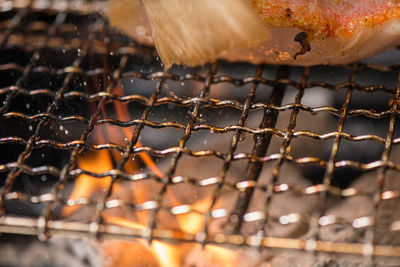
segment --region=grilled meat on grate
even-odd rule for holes
[[[196,68],[176,67],[164,72],[154,49],[141,46],[108,26],[107,21],[95,11],[103,2],[63,2],[33,1],[31,6],[16,6],[9,2],[3,5],[0,14],[0,159],[1,203],[0,232],[37,236],[43,239],[58,235],[125,238],[169,241],[180,246],[189,243],[245,248],[254,252],[254,247],[268,254],[262,260],[277,263],[297,261],[298,253],[288,254],[289,249],[312,252],[304,260],[308,262],[373,262],[385,265],[396,263],[400,248],[398,242],[399,219],[395,211],[399,198],[398,127],[398,49],[354,64],[334,67],[322,66],[309,68],[220,62]],[[184,217],[201,221],[193,229],[184,223]],[[91,194],[77,193],[82,185],[92,184]],[[200,249],[196,248],[187,254],[187,262],[193,262]]]

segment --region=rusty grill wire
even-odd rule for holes
[[[343,74],[342,82],[333,83],[309,79],[318,68],[297,68],[282,66],[247,66],[254,74],[238,78],[224,72],[224,68],[235,68],[241,64],[219,62],[200,68],[163,71],[152,48],[141,47],[109,27],[99,12],[104,9],[104,1],[2,1],[0,15],[1,89],[0,154],[11,153],[0,164],[1,183],[0,198],[0,232],[36,235],[43,239],[55,235],[134,238],[176,240],[200,243],[306,250],[312,252],[330,252],[360,254],[368,258],[375,256],[400,256],[400,246],[375,243],[377,212],[383,202],[398,199],[400,188],[384,189],[386,173],[393,170],[399,178],[400,165],[390,158],[391,151],[400,141],[395,131],[400,93],[398,64],[384,64],[368,61],[332,68],[324,66],[325,78],[334,69]],[[206,212],[198,211],[190,205],[166,206],[161,203],[168,187],[180,184],[189,184],[199,188],[211,188],[211,206]],[[292,213],[278,218],[268,214],[273,196],[290,191],[303,196],[316,195],[318,204],[311,215]],[[345,199],[363,195],[369,196],[373,201],[374,213],[347,222],[339,216],[325,215],[329,197]],[[129,181],[133,184],[151,179],[161,185],[157,198],[137,204],[111,198],[113,187],[119,181]],[[112,177],[112,182],[101,199],[96,201],[89,198],[69,199],[63,188],[83,174],[96,178]],[[205,225],[200,233],[192,234],[173,229],[162,229],[157,226],[156,219],[161,210],[175,216],[193,212],[204,216]],[[222,166],[215,177],[198,178],[179,174],[176,169],[183,156],[195,158],[214,158],[222,161]],[[148,227],[139,230],[106,223],[101,216],[105,210],[124,206],[135,212],[149,212]],[[118,151],[122,156],[109,172],[97,173],[78,167],[77,159],[85,151],[101,151]],[[352,187],[340,187],[333,184],[335,171],[349,169],[365,173],[375,171],[377,178],[371,193]],[[281,168],[286,164],[299,167],[314,166],[323,170],[322,178],[311,186],[281,183]],[[162,177],[149,170],[136,173],[127,172],[123,167],[133,156],[144,152],[158,160],[169,156],[172,161]],[[365,229],[365,242],[339,242],[318,239],[318,229],[334,224],[351,226],[354,231]],[[339,158],[340,146],[366,142],[383,145],[379,159],[369,162]],[[143,130],[148,128],[158,131],[173,128],[182,133],[177,145],[159,149],[147,143],[142,146],[137,145]],[[229,136],[230,143],[227,153],[211,149],[192,150],[187,143],[200,131]],[[296,129],[297,117],[305,113],[315,115],[328,114],[338,121],[333,131],[323,133]],[[111,142],[95,143],[88,138],[98,126],[111,126],[134,129],[130,141],[123,145]],[[270,221],[285,224],[303,223],[309,225],[311,235],[306,239],[269,236],[264,229]],[[382,136],[372,133],[359,135],[346,132],[346,121],[355,117],[386,121],[386,135]],[[306,142],[330,142],[329,157],[323,158],[312,156],[294,157],[290,146],[297,139]],[[320,87],[340,97],[341,104],[337,107],[331,105],[314,107],[302,103],[303,95]],[[107,116],[102,106],[115,102],[144,106],[142,113],[127,121]],[[39,179],[45,174],[56,178],[46,193],[34,194],[15,186],[24,174]],[[222,110],[226,107],[240,113],[236,123],[226,126],[210,123],[202,123],[202,110]],[[94,219],[89,221],[75,221],[57,216],[56,207],[95,206]],[[370,107],[351,107],[353,94],[372,94],[377,92],[386,96],[388,100],[383,109],[377,111]],[[172,120],[156,121],[150,119],[153,109],[162,106],[183,108],[189,116],[186,123]],[[151,82],[152,90],[119,94],[113,91],[117,85],[132,79]],[[238,194],[232,213],[213,208],[224,187]],[[360,84],[356,79],[362,72],[373,72],[379,75],[392,74],[391,86],[383,84]],[[247,91],[247,97],[231,97],[229,89],[226,97],[213,97],[213,86],[227,84]],[[167,87],[169,80],[180,83],[193,81],[200,85],[195,93],[184,92],[179,95]],[[62,127],[69,129],[67,125],[81,125],[80,134],[70,138],[56,138],[46,131]],[[60,151],[65,159],[53,164],[33,158],[40,149]],[[238,161],[248,161],[245,174],[238,182],[226,178],[232,164]],[[60,107],[74,101],[97,107],[86,113],[62,112]],[[249,202],[257,189],[267,197],[261,210],[248,211]],[[226,218],[226,232],[214,233],[208,232],[208,223],[215,218]],[[237,152],[243,134],[255,137],[251,152]],[[273,166],[269,184],[257,181],[265,163]],[[258,127],[247,126],[250,113],[261,110],[263,116]],[[278,129],[276,125],[279,115],[285,112],[291,113],[285,129]],[[246,222],[257,223],[256,232],[246,235],[240,231]],[[41,112],[15,108],[26,99]],[[294,100],[287,103],[281,102],[288,90],[296,91]],[[268,97],[256,98],[260,85],[271,91]],[[16,211],[20,207],[40,207],[35,214]],[[393,220],[385,231],[399,231],[399,221]],[[278,142],[281,146],[275,154],[267,150],[271,142]],[[90,91],[86,85],[95,78],[98,82],[97,91]],[[48,85],[32,86],[50,77]],[[21,134],[15,134],[11,127],[17,127]],[[7,54],[19,55],[10,58]],[[39,81],[32,82],[35,76]]]

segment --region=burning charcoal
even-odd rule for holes
[[[75,266],[79,267],[102,266],[103,257],[94,242],[86,240],[55,238],[48,242],[41,242],[36,238],[24,236],[2,235],[0,243],[0,266],[18,266],[22,267],[35,266],[41,267],[50,266],[58,267]]]
[[[381,190],[379,186],[378,178],[383,174],[379,171],[367,172],[351,183],[348,187],[358,189],[363,194],[336,200],[337,204],[326,211],[326,214],[340,217],[350,224],[344,225],[334,225],[321,228],[321,238],[328,240],[359,242],[365,242],[364,237],[366,229],[364,226],[357,229],[353,229],[357,219],[367,216],[373,216],[376,212],[376,230],[375,241],[379,244],[383,244],[400,245],[400,232],[396,231],[388,231],[391,227],[392,223],[400,219],[399,214],[400,201],[396,194],[400,189],[400,177],[398,173],[389,169],[385,174]],[[400,150],[396,145],[391,152],[390,157],[396,164],[400,154]],[[382,199],[377,210],[374,206],[373,198],[376,193],[379,197],[381,192]]]
[[[135,266],[141,267],[150,266],[159,267],[158,262],[148,245],[144,242],[126,242],[119,240],[105,240],[100,243],[99,246],[100,249],[104,255],[104,266],[111,267],[128,267],[135,263]]]
[[[231,247],[228,248],[209,245],[204,249],[199,246],[195,246],[189,253],[185,258],[182,266],[187,267],[220,267],[237,266],[241,266],[252,267],[259,266],[260,258],[259,252],[255,249],[247,249]]]
[[[329,255],[319,254],[318,257],[313,257],[312,255],[304,253],[294,253],[290,255],[281,254],[273,258],[267,265],[273,267],[286,266],[295,267],[299,266],[316,267],[338,267],[336,266],[345,267],[349,267],[356,266],[367,267],[372,266],[368,263],[364,263],[360,258],[349,256],[342,256],[339,258],[334,256]],[[378,265],[373,265],[379,267],[392,266],[390,265]]]

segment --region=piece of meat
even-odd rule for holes
[[[262,21],[271,27],[287,28],[292,27],[298,27],[306,31],[314,38],[321,39],[333,36],[351,36],[359,27],[372,27],[389,19],[399,17],[399,1],[388,0],[294,0],[290,1],[286,0],[250,0],[253,6]]]
[[[249,0],[253,6],[256,13],[261,21],[270,28],[270,39],[257,47],[225,50],[218,57],[231,61],[248,61],[256,64],[263,63],[302,65],[333,64],[343,64],[365,58],[392,47],[400,43],[400,0],[262,0]],[[122,26],[125,31],[140,42],[151,43],[147,34],[145,39],[138,36],[138,32],[150,32],[150,24],[137,21],[129,23],[125,20]],[[136,8],[128,13],[129,5],[124,5],[124,12],[134,15],[135,12],[143,15],[143,10]],[[193,31],[200,31],[203,29],[193,29]],[[118,26],[117,22],[111,23]]]
[[[339,64],[346,63],[370,56],[400,43],[400,0],[284,0],[250,0],[260,18],[267,26],[274,29],[270,41],[257,49],[252,51],[230,51],[225,57],[240,60],[250,58],[254,62],[283,63],[303,65],[328,64]],[[312,50],[303,55],[293,58],[299,51],[299,44],[293,41],[299,31],[306,33]]]

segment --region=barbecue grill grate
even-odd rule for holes
[[[100,13],[104,6],[103,1],[2,1],[0,16],[0,149],[1,207],[0,232],[35,235],[45,238],[55,235],[157,239],[200,243],[305,250],[312,252],[358,253],[368,258],[375,256],[400,256],[400,244],[388,244],[375,242],[379,223],[378,212],[383,203],[398,200],[400,188],[385,188],[388,172],[399,179],[400,166],[390,153],[400,141],[396,130],[400,94],[398,64],[381,64],[371,60],[344,66],[303,68],[280,66],[254,66],[246,64],[219,62],[199,68],[174,68],[168,72],[163,70],[153,49],[140,46],[110,27]],[[164,205],[163,199],[170,187],[187,184],[200,189],[210,189],[211,205],[205,212],[190,205]],[[315,197],[316,206],[311,215],[299,212],[277,217],[269,213],[274,196],[291,191],[298,195]],[[346,200],[358,196],[368,196],[374,208],[370,214],[348,221],[326,214],[330,199]],[[112,182],[102,197],[96,200],[89,198],[69,199],[68,187],[82,174],[98,179],[111,176]],[[119,182],[125,181],[134,187],[141,182],[151,180],[158,185],[158,195],[141,203],[129,202],[113,198],[113,190]],[[161,212],[174,217],[193,212],[203,216],[205,226],[196,234],[160,227],[156,220]],[[108,224],[103,217],[105,211],[122,206],[133,213],[148,212],[148,224],[143,230]],[[122,153],[109,171],[97,173],[79,166],[78,158],[92,150]],[[215,177],[194,177],[181,174],[176,170],[185,157],[198,161],[197,169],[205,158],[222,162]],[[364,242],[325,240],[319,238],[319,230],[330,225],[346,225],[354,231],[363,230]],[[141,172],[129,172],[124,168],[129,160],[143,152],[151,156],[156,163],[167,157],[170,163],[162,177],[142,164]],[[310,228],[308,238],[287,238],[268,234],[267,225],[272,222],[280,224],[305,224]],[[318,118],[322,113],[336,122],[335,129],[320,134],[307,129],[297,130],[296,123],[299,117]],[[287,164],[306,171],[312,168],[313,185],[305,186],[282,183],[282,170]],[[102,127],[133,129],[128,142],[94,140],[91,136]],[[225,150],[194,149],[198,134],[206,133],[230,141]],[[374,173],[375,180],[369,193],[353,187],[341,177],[352,174]],[[60,211],[64,206],[73,207],[94,206],[90,221],[62,218]],[[298,158],[292,146],[294,142],[328,144],[326,158],[300,150]],[[348,159],[343,150],[361,143],[362,151],[375,150],[380,155],[372,160],[368,158]],[[303,104],[304,98],[322,91],[337,102],[320,106]],[[236,195],[232,210],[214,207],[224,189]],[[113,117],[110,106],[116,103],[132,111],[128,120]],[[236,162],[246,162],[246,173],[238,180],[230,179],[229,173]],[[225,232],[209,232],[209,222],[217,219],[226,219]],[[260,210],[248,210],[256,192],[263,195],[263,204]],[[365,133],[356,132],[357,118],[373,122]],[[385,231],[396,233],[400,221],[395,217],[385,224]],[[178,133],[178,142],[171,137],[166,141],[151,139],[151,135],[161,136],[168,132]],[[252,151],[241,151],[242,138],[254,139]],[[258,180],[266,165],[271,166],[270,180],[266,183]],[[290,114],[284,128],[276,127],[281,114]],[[377,96],[385,100],[374,106],[357,100],[362,99],[369,101]],[[253,114],[263,114],[257,124],[249,125]],[[244,234],[244,226],[249,223],[256,225],[251,233]],[[270,143],[280,144],[278,151],[271,151]],[[156,113],[163,113],[168,119],[156,117]],[[115,92],[121,84],[125,91]],[[226,122],[232,118],[236,118],[235,123]],[[137,145],[140,138],[144,146]]]

